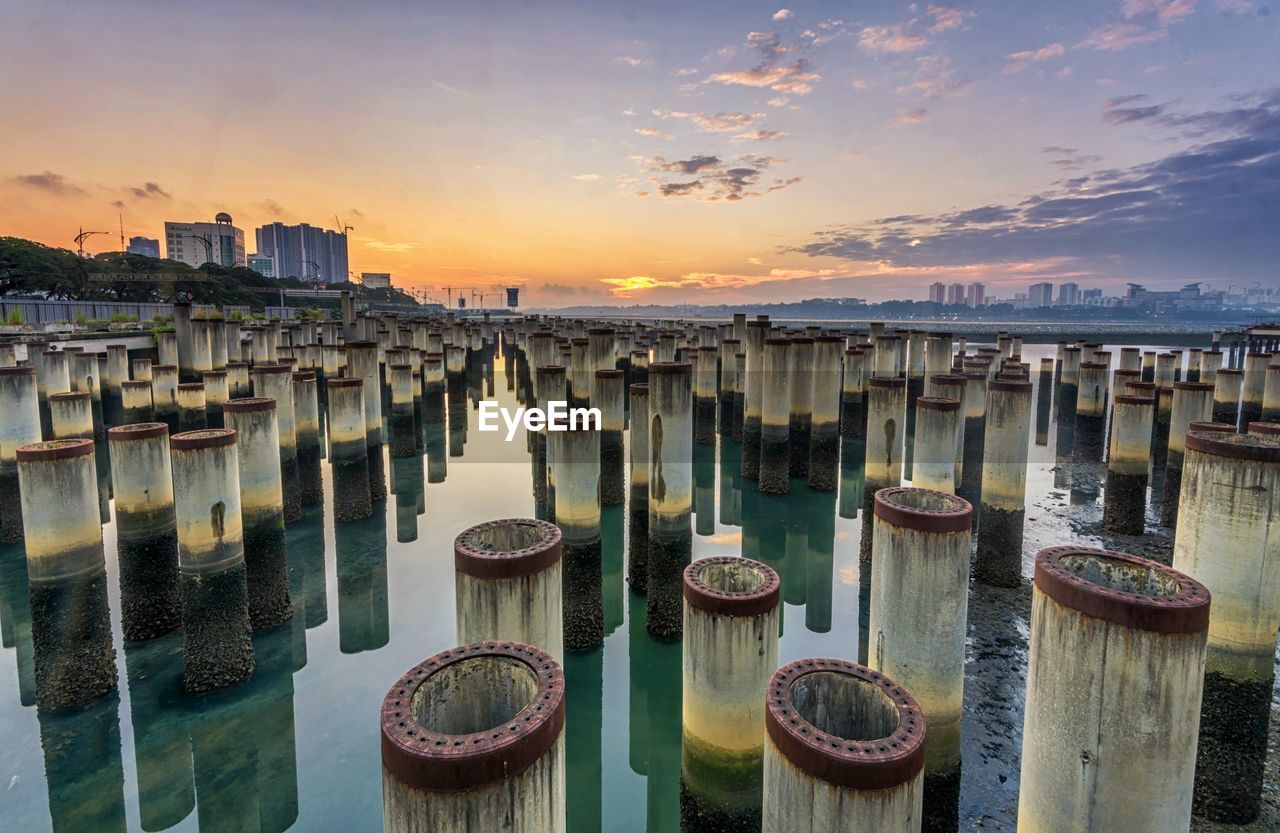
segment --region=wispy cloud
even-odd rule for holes
[[[929,112],[926,108],[920,107],[914,107],[901,110],[895,119],[888,123],[888,127],[896,127],[919,124],[927,120]]]
[[[355,237],[359,243],[366,248],[381,252],[394,253],[401,253],[411,251],[418,248],[418,244],[414,242],[390,242],[368,237]]]
[[[795,15],[790,9],[783,8],[775,12],[772,18],[775,21],[782,21],[790,19]]]
[[[582,174],[576,174],[571,177],[575,180],[589,182],[600,180],[600,175],[595,173],[584,173]]]
[[[950,60],[943,55],[935,54],[918,58],[915,79],[910,83],[898,88],[898,93],[914,93],[923,95],[928,101],[954,96],[964,95],[968,90],[972,82],[968,79],[957,78]]]
[[[35,174],[17,175],[9,178],[10,182],[16,185],[60,196],[78,196],[86,194],[85,189],[71,182],[66,176],[47,170],[43,173]]]
[[[614,62],[620,64],[634,68],[637,67],[648,66],[653,63],[651,59],[637,57],[635,56],[627,55],[614,58]]]
[[[159,199],[168,200],[172,198],[172,194],[164,190],[157,182],[146,182],[142,186],[136,187],[130,186],[126,190],[135,197],[142,199]]]
[[[1122,7],[1122,13],[1126,19],[1131,19],[1150,15],[1154,15],[1158,25],[1167,26],[1179,22],[1192,14],[1196,8],[1197,0],[1124,0]]]
[[[801,57],[791,61],[783,61],[783,57],[799,49],[800,45],[784,43],[776,33],[751,32],[747,37],[747,45],[760,55],[760,61],[750,69],[720,72],[710,75],[706,82],[771,89],[775,92],[793,95],[805,95],[812,91],[813,85],[822,78],[806,58]]]
[[[725,160],[716,155],[699,155],[684,159],[669,160],[661,156],[642,157],[637,160],[643,170],[652,175],[648,180],[660,197],[691,197],[700,201],[737,201],[770,193],[802,181],[800,177],[782,178],[769,174],[770,169],[785,162],[773,157],[745,154]]]
[[[1021,72],[1026,69],[1032,64],[1046,61],[1063,55],[1066,51],[1063,44],[1055,42],[1035,50],[1028,50],[1012,53],[1007,56],[1007,62],[1003,69],[1004,74],[1013,74]]]
[[[1042,149],[1042,153],[1050,157],[1050,163],[1064,171],[1078,171],[1088,166],[1094,165],[1102,160],[1101,156],[1093,154],[1086,154],[1073,147],[1050,146]]]
[[[898,24],[894,25],[880,25],[864,27],[859,34],[858,43],[861,48],[869,52],[878,53],[904,53],[921,50],[928,45],[928,38],[920,34],[911,34],[907,30],[909,24]]]
[[[648,127],[642,128],[635,128],[634,131],[637,135],[654,138],[660,138],[665,140],[669,140],[675,138],[669,134],[666,134],[658,128]]]
[[[1118,22],[1099,27],[1091,31],[1088,36],[1077,44],[1077,48],[1088,49],[1096,51],[1117,51],[1161,40],[1167,35],[1164,29],[1149,29],[1137,24],[1126,22]]]

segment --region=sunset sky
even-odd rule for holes
[[[1161,288],[1202,279],[1219,286],[1280,282],[1280,9],[1273,0],[1107,0],[928,3],[594,2],[185,2],[0,0],[0,233],[70,247],[78,226],[115,232],[90,239],[90,251],[118,250],[118,212],[126,235],[162,236],[162,221],[210,220],[219,211],[231,212],[253,252],[253,228],[272,219],[335,227],[335,213],[351,227],[351,269],[391,272],[400,287],[523,285],[527,307],[609,303],[724,303],[816,297],[925,298],[929,282],[982,280],[1002,298],[1040,279],[1118,291],[1128,279]]]

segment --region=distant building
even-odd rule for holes
[[[1015,293],[1012,303],[1013,308],[1019,310],[1026,309],[1030,306],[1029,302],[1028,293]]]
[[[256,232],[258,254],[271,257],[276,278],[295,278],[310,282],[336,283],[348,280],[348,255],[346,235],[306,224],[288,225],[277,222],[259,227]]]
[[[274,270],[274,263],[272,257],[259,253],[247,255],[247,267],[260,273],[265,277],[275,277]]]
[[[946,286],[941,282],[936,282],[930,285],[929,296],[929,301],[940,304],[945,303],[945,296]]]
[[[948,288],[946,304],[951,305],[963,305],[965,302],[965,285],[958,283],[953,283]]]
[[[1081,303],[1079,284],[1072,282],[1066,282],[1059,286],[1057,305],[1062,306],[1075,306]]]
[[[129,239],[129,243],[126,251],[130,254],[136,254],[154,258],[160,258],[160,243],[158,239],[150,238],[139,236],[134,236]]]
[[[969,307],[976,308],[984,306],[986,302],[985,289],[985,285],[980,282],[975,282],[970,285],[967,301]]]
[[[217,214],[213,223],[201,222],[191,223],[165,222],[165,242],[167,258],[198,268],[207,262],[229,267],[246,265],[246,256],[243,231],[234,226],[232,217],[225,212]]]
[[[1101,289],[1083,290],[1080,295],[1080,301],[1081,305],[1100,306],[1103,304],[1103,297]]]
[[[1048,282],[1043,282],[1030,285],[1027,296],[1027,306],[1031,308],[1051,307],[1053,302],[1053,284]]]
[[[391,273],[361,273],[361,282],[364,287],[370,289],[387,289],[391,288]]]

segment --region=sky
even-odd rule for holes
[[[245,2],[0,0],[0,233],[72,248],[78,228],[114,232],[89,238],[88,251],[119,250],[120,215],[126,236],[162,237],[163,222],[208,220],[230,212],[254,251],[254,227],[269,221],[350,227],[351,270],[393,273],[394,283],[444,298],[444,288],[522,287],[525,305],[740,303],[830,297],[925,299],[931,282],[982,281],[1001,298],[1043,279],[1119,294],[1128,280],[1163,289],[1203,280],[1217,287],[1280,284],[1280,9],[1274,0],[983,0],[943,4],[890,2],[485,2]]]

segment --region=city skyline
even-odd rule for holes
[[[166,219],[206,220],[225,210],[246,230],[277,221],[291,226],[337,215],[350,225],[350,269],[395,274],[397,286],[525,286],[528,305],[789,301],[810,297],[924,297],[931,283],[982,283],[999,298],[1037,283],[1089,285],[1118,296],[1130,280],[1168,291],[1197,280],[1220,286],[1276,282],[1280,248],[1274,229],[1280,168],[1280,39],[1268,7],[1245,0],[1141,0],[1027,5],[1015,19],[993,3],[874,3],[853,13],[845,4],[675,4],[517,7],[483,2],[445,13],[383,2],[362,13],[331,3],[291,3],[255,11],[264,25],[241,32],[234,16],[185,2],[164,10],[131,1],[106,9],[1,0],[8,25],[0,37],[0,67],[18,81],[0,92],[6,111],[24,113],[24,129],[0,136],[0,232],[69,248],[76,228],[115,230],[121,213],[127,236],[157,237]],[[320,65],[304,59],[311,44],[333,40],[349,46]],[[120,62],[117,47],[146,31],[147,48]],[[89,252],[118,249],[116,233],[88,239]],[[194,42],[176,32],[205,32]]]

